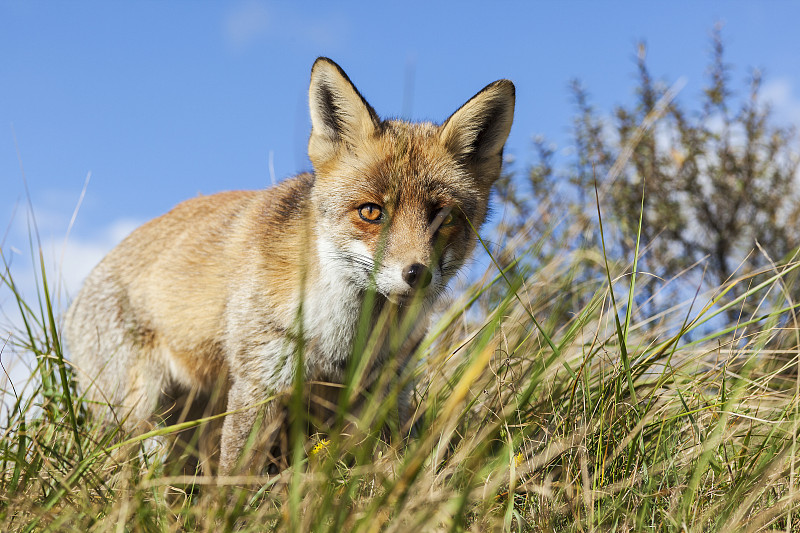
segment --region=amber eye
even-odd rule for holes
[[[363,205],[358,208],[358,212],[361,219],[371,223],[379,223],[383,218],[383,212],[381,207],[372,203],[368,203]]]
[[[436,229],[446,227],[454,225],[456,221],[456,217],[453,213],[452,208],[448,207],[444,207],[437,212],[435,219],[437,219],[440,221]]]
[[[441,223],[440,227],[445,227],[453,225],[455,222],[455,217],[452,212],[449,212],[443,219]]]

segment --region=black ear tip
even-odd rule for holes
[[[507,93],[509,97],[515,98],[515,87],[514,83],[510,80],[506,79],[502,79],[494,82],[489,86],[499,91]]]
[[[342,75],[346,76],[342,68],[334,61],[329,58],[323,56],[319,56],[315,61],[311,69],[312,73],[316,70],[320,68],[332,68],[337,71]]]
[[[314,62],[311,71],[313,73],[317,70],[321,68],[323,69],[328,68],[333,68],[337,70],[342,70],[334,61],[329,58],[323,56],[319,56]]]

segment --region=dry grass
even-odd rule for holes
[[[588,254],[579,250],[532,262],[526,254],[542,245],[523,235],[507,257],[518,257],[500,274],[495,266],[444,311],[413,366],[414,376],[393,376],[398,386],[415,378],[421,418],[419,435],[401,446],[383,441],[379,429],[391,414],[394,398],[368,404],[356,422],[359,433],[344,438],[335,426],[324,434],[293,433],[291,466],[278,474],[256,478],[180,477],[167,472],[150,439],[119,437],[115,428],[97,427],[89,417],[60,348],[58,327],[45,280],[39,297],[30,308],[16,295],[27,324],[3,346],[3,360],[22,352],[36,359],[33,383],[21,397],[9,383],[3,393],[8,413],[0,432],[0,528],[4,531],[60,530],[101,531],[249,530],[326,531],[646,531],[798,529],[797,507],[798,343],[793,308],[783,281],[798,263],[779,265],[737,300],[725,302],[725,286],[653,316],[641,316],[630,292],[639,290],[629,265],[600,258],[607,269],[605,279],[575,281],[574,274]],[[741,316],[737,324],[723,324],[726,309],[761,300],[756,316]],[[7,269],[1,281],[13,291],[13,276]],[[180,429],[174,425],[154,432],[161,436]],[[754,279],[738,279],[730,284],[751,284]],[[302,421],[302,405],[295,418]]]

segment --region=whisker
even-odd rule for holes
[[[342,251],[336,251],[332,252],[327,252],[326,255],[333,260],[339,262],[343,263],[347,266],[359,267],[365,270],[371,270],[376,269],[376,264],[374,260],[364,255],[352,252]],[[378,269],[382,265],[377,265]]]

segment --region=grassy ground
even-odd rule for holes
[[[525,261],[539,253],[541,242],[527,237],[517,241],[516,258],[501,274],[494,264],[482,280],[465,290],[439,318],[413,367],[417,393],[421,418],[419,435],[403,445],[387,444],[377,430],[392,410],[394,397],[368,404],[356,422],[361,432],[344,439],[335,429],[323,434],[292,433],[292,466],[276,475],[253,478],[180,477],[166,471],[151,438],[119,436],[116,429],[94,424],[72,380],[72,370],[64,358],[46,279],[37,298],[16,298],[27,324],[2,346],[5,362],[13,352],[28,354],[36,364],[28,387],[8,384],[3,392],[7,414],[0,431],[0,530],[119,531],[231,530],[256,531],[717,531],[800,530],[797,431],[799,425],[798,334],[787,279],[798,263],[781,264],[759,277],[741,279],[653,316],[645,316],[629,298],[640,290],[634,262],[611,262],[599,255],[606,277],[576,281],[588,252],[576,249],[543,261]],[[725,300],[730,285],[750,286],[742,298]],[[727,325],[729,309],[749,310]],[[13,289],[13,277],[6,271],[1,282]],[[181,428],[156,429],[160,436]]]

